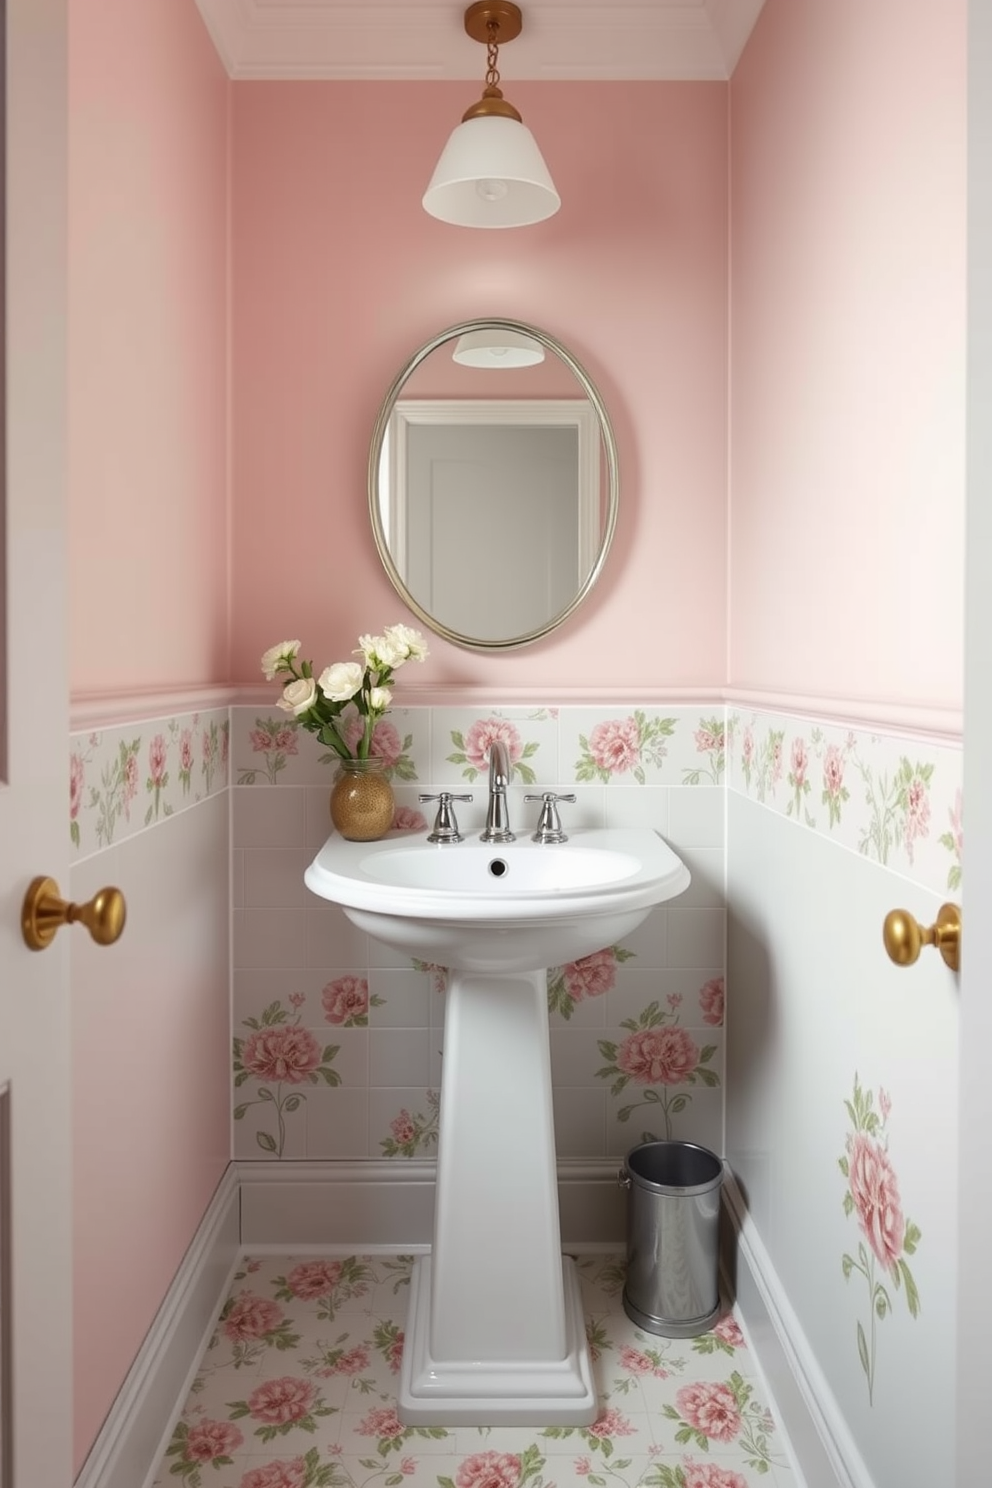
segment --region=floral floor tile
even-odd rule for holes
[[[396,1394],[409,1291],[410,1256],[357,1255],[274,1255],[247,1258],[240,1264],[155,1481],[193,1488],[360,1488],[580,1488],[753,1488],[786,1488],[793,1481],[789,1463],[737,1321],[729,1311],[707,1335],[686,1341],[661,1338],[638,1329],[622,1311],[623,1262],[616,1254],[577,1258],[600,1412],[590,1427],[405,1427],[396,1414]]]

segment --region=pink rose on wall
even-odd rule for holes
[[[859,1224],[874,1253],[883,1265],[892,1269],[902,1252],[904,1220],[896,1177],[886,1152],[876,1141],[859,1131],[851,1135],[847,1147],[850,1189]]]
[[[239,1428],[229,1422],[205,1419],[190,1427],[185,1440],[184,1455],[187,1460],[200,1463],[206,1463],[230,1458],[230,1453],[242,1445],[244,1438]]]
[[[123,804],[126,819],[130,820],[130,806],[138,793],[139,783],[139,767],[136,753],[128,751],[123,767]]]
[[[348,975],[326,984],[322,992],[322,1003],[326,1023],[348,1027],[366,1026],[368,1021],[369,991],[367,978]]]
[[[879,1324],[891,1313],[894,1302],[894,1291],[904,1291],[910,1315],[917,1318],[920,1306],[919,1294],[906,1257],[914,1254],[922,1235],[918,1227],[904,1216],[897,1177],[888,1152],[887,1124],[892,1104],[886,1091],[879,1089],[879,1111],[875,1109],[873,1093],[863,1088],[855,1074],[853,1096],[845,1104],[851,1124],[839,1166],[847,1182],[842,1205],[847,1216],[855,1215],[862,1238],[855,1254],[842,1255],[842,1272],[847,1281],[856,1273],[863,1277],[868,1289],[868,1331],[859,1319],[855,1325],[858,1357],[867,1381],[869,1404],[873,1403]]]
[[[845,760],[842,751],[834,744],[827,746],[823,766],[823,789],[820,802],[827,807],[830,828],[840,823],[842,808],[849,798],[849,792],[844,783]]]
[[[504,742],[511,767],[522,758],[523,746],[518,729],[510,721],[494,718],[490,718],[473,723],[465,737],[465,751],[469,762],[477,772],[481,773],[489,769],[489,757],[492,744],[498,740]]]
[[[279,773],[286,767],[290,756],[298,756],[297,727],[286,724],[283,720],[270,718],[256,718],[256,726],[248,735],[253,753],[263,756],[261,765],[238,770],[238,784],[255,784],[260,773],[269,784],[275,784]],[[222,761],[226,761],[228,744],[226,730],[222,737]]]
[[[635,954],[615,944],[563,966],[549,969],[547,975],[549,1013],[557,1012],[566,1020],[570,1019],[576,1004],[589,998],[601,996],[615,987],[617,965],[631,958]]]
[[[589,753],[598,768],[610,775],[621,774],[633,769],[639,761],[640,755],[639,734],[635,720],[631,717],[623,720],[613,720],[597,724],[589,734]]]
[[[303,1457],[296,1457],[291,1460],[277,1460],[249,1470],[241,1479],[240,1488],[306,1488],[308,1473],[308,1467]]]
[[[317,1400],[317,1387],[310,1381],[290,1376],[285,1376],[265,1381],[248,1396],[248,1409],[254,1419],[264,1424],[276,1426],[297,1423],[309,1416]]]
[[[399,1145],[406,1145],[414,1140],[416,1133],[415,1125],[407,1109],[402,1109],[398,1116],[390,1124],[391,1132]]]
[[[562,969],[568,996],[575,1002],[602,995],[614,987],[616,980],[616,959],[613,949],[609,948],[595,952],[574,962],[566,964]]]
[[[805,742],[800,736],[793,740],[791,752],[792,774],[795,784],[800,787],[805,783],[808,761],[808,755]]]
[[[914,862],[914,845],[917,839],[929,836],[930,808],[927,781],[917,774],[909,783],[906,789],[906,815],[904,831],[906,850],[910,863]]]
[[[521,1461],[519,1455],[487,1451],[466,1458],[455,1473],[456,1488],[517,1488],[521,1478]]]
[[[622,1041],[617,1056],[617,1065],[622,1071],[641,1084],[678,1084],[687,1080],[699,1063],[700,1049],[685,1030],[679,1027],[668,1027],[642,1030],[630,1035]]]
[[[331,1293],[341,1280],[343,1273],[343,1264],[339,1261],[316,1260],[301,1263],[290,1271],[287,1278],[287,1284],[292,1294],[304,1300],[311,1300]]]
[[[236,1297],[222,1324],[222,1331],[230,1340],[243,1341],[258,1339],[282,1325],[284,1315],[281,1306],[269,1299],[244,1292]]]
[[[726,732],[723,719],[718,716],[700,719],[699,726],[693,734],[697,753],[707,756],[709,763],[683,770],[683,784],[697,785],[705,780],[717,785],[722,781],[726,757]]]
[[[687,1385],[679,1389],[676,1394],[676,1404],[681,1417],[710,1440],[732,1442],[741,1431],[742,1419],[734,1393],[727,1384],[705,1382]]]
[[[187,774],[192,771],[194,760],[192,733],[188,727],[181,731],[179,751],[180,765],[180,771]]]
[[[724,1020],[725,1002],[725,987],[723,978],[719,977],[709,981],[700,989],[699,997],[703,1021],[707,1024],[713,1026],[722,1026]]]
[[[165,740],[162,734],[157,734],[152,739],[149,748],[149,777],[152,785],[160,787],[164,782],[166,773],[167,751]]]
[[[610,1094],[616,1097],[632,1081],[645,1088],[642,1096],[631,1104],[619,1108],[616,1113],[617,1121],[627,1122],[635,1110],[650,1108],[660,1115],[664,1123],[664,1137],[670,1140],[673,1134],[672,1119],[691,1105],[692,1096],[679,1088],[685,1084],[719,1086],[719,1076],[709,1065],[718,1049],[716,1043],[700,1048],[689,1033],[677,1023],[679,996],[669,997],[671,1011],[663,1011],[657,1002],[652,1002],[637,1019],[625,1019],[620,1025],[628,1032],[619,1043],[608,1040],[599,1041],[598,1046],[607,1063],[595,1073],[599,1079],[612,1079]],[[643,1136],[655,1135],[644,1131]]]
[[[825,788],[830,796],[835,797],[839,794],[843,784],[844,768],[843,757],[837,745],[830,744],[826,751],[823,768]]]
[[[321,1048],[309,1030],[294,1026],[261,1029],[253,1033],[244,1041],[243,1064],[246,1071],[257,1079],[296,1084],[306,1082],[321,1063]]]

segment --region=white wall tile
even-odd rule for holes
[[[684,786],[669,792],[669,823],[667,836],[677,852],[683,847],[723,848],[725,843],[725,791],[722,786]]]
[[[234,846],[240,848],[306,848],[305,817],[306,795],[304,791],[287,786],[271,787],[259,785],[232,789],[232,837]]]
[[[309,861],[306,851],[291,849],[252,848],[242,850],[244,881],[244,904],[246,908],[263,907],[305,907],[312,899],[303,882],[303,873]]]
[[[264,967],[281,968],[302,967],[306,962],[306,922],[308,911],[300,909],[276,909],[254,908],[234,911],[233,962],[235,967]]]
[[[706,967],[722,963],[724,958],[725,910],[712,908],[682,909],[672,907],[668,912],[668,964],[673,967]]]
[[[372,1028],[370,1038],[370,1084],[376,1086],[427,1085],[430,1077],[430,1037],[427,1030],[403,1030]]]

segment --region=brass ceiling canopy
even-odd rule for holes
[[[519,35],[522,29],[522,14],[520,8],[510,0],[476,0],[465,12],[464,23],[467,34],[474,40],[488,46],[488,60],[485,89],[480,100],[468,108],[462,117],[463,122],[482,116],[503,116],[522,122],[521,115],[504,97],[499,85],[498,56],[499,45],[509,42]]]

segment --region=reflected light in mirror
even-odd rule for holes
[[[453,360],[461,365],[493,369],[532,366],[544,361],[544,349],[538,341],[531,337],[506,329],[501,331],[491,330],[480,330],[466,333],[459,337],[453,353]]]

